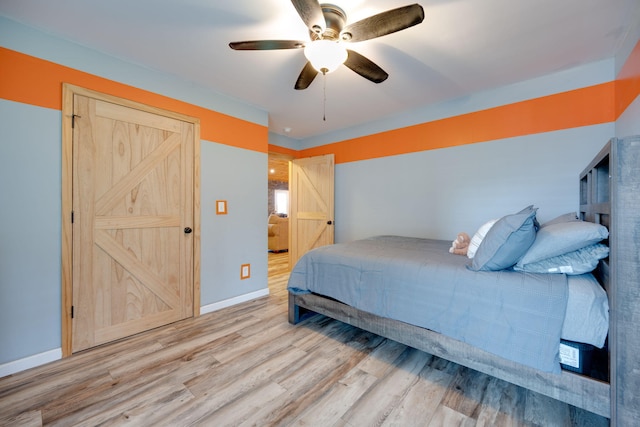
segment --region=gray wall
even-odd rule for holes
[[[203,306],[266,288],[267,282],[267,217],[264,213],[267,202],[267,154],[232,147],[203,141],[201,145],[202,168],[201,173],[202,190],[201,195],[202,248],[201,261],[201,305]],[[251,263],[251,279],[239,280],[241,264]],[[227,215],[216,215],[215,200],[227,200]]]
[[[392,234],[453,240],[459,232],[464,231],[472,235],[485,221],[518,211],[531,203],[539,208],[538,216],[542,221],[578,209],[578,175],[614,133],[614,123],[606,124],[449,148],[341,164],[336,166],[336,198],[335,202],[336,241],[347,241],[379,234]]]
[[[61,278],[61,112],[40,108],[0,99],[0,342],[0,363],[60,347]]]

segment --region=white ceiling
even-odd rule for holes
[[[302,50],[257,51],[233,51],[227,46],[230,41],[269,39],[308,40],[308,31],[289,0],[0,0],[0,15],[116,57],[174,75],[268,111],[270,131],[301,139],[377,120],[409,110],[612,57],[621,45],[640,5],[639,0],[418,0],[425,10],[424,23],[403,31],[348,46],[382,67],[391,76],[384,82],[376,85],[343,66],[326,77],[326,121],[322,121],[324,92],[322,76],[318,76],[307,90],[293,90],[294,82],[306,62]],[[395,7],[411,4],[417,0],[334,0],[347,14],[348,24]]]

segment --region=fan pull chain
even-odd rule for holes
[[[326,121],[326,74],[324,74],[323,77],[323,121]]]

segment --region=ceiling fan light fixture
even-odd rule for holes
[[[307,44],[304,50],[305,56],[316,70],[324,74],[332,72],[345,62],[348,55],[347,51],[338,41],[326,40],[317,40]]]

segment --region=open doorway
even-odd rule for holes
[[[268,273],[269,277],[285,273],[290,270],[288,252],[289,246],[289,162],[294,156],[270,152],[268,155],[268,213]]]

